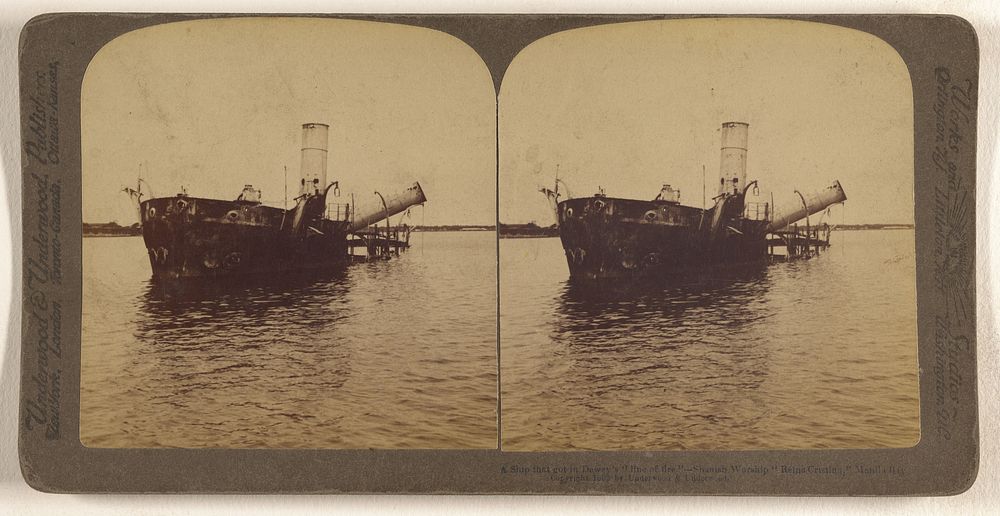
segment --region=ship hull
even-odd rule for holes
[[[291,231],[294,211],[237,201],[179,197],[151,199],[140,204],[143,232],[154,279],[159,280],[230,278],[251,275],[277,274],[294,271],[330,271],[345,267],[349,263],[346,222],[317,220],[301,231]]]
[[[646,201],[595,196],[564,201],[557,205],[561,241],[565,251],[571,279],[578,282],[625,281],[649,281],[659,283],[681,283],[731,271],[744,270],[766,264],[768,255],[764,227],[767,221],[744,219],[742,198],[734,197],[728,203],[724,199],[715,208],[706,210],[663,201]]]

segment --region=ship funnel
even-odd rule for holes
[[[822,211],[834,204],[846,201],[846,195],[838,180],[834,181],[832,185],[820,191],[805,195],[796,191],[800,197],[798,203],[775,210],[774,218],[765,230],[769,232],[780,230],[808,216]]]
[[[327,184],[328,125],[320,123],[307,123],[302,126],[302,143],[300,175],[301,175],[299,196],[307,194],[313,195],[324,192]]]
[[[721,133],[721,154],[720,177],[718,194],[742,194],[746,184],[746,169],[748,138],[748,124],[741,122],[727,122],[722,124]]]
[[[415,182],[407,189],[397,193],[376,197],[376,204],[363,207],[355,208],[353,219],[348,229],[351,232],[357,231],[370,225],[375,224],[387,218],[402,212],[412,206],[422,204],[427,200],[419,183]]]

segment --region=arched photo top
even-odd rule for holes
[[[502,448],[506,451],[623,450],[768,450],[904,448],[917,445],[921,437],[914,222],[914,98],[910,75],[900,55],[884,41],[860,31],[815,22],[746,18],[706,18],[622,23],[566,31],[535,41],[515,57],[504,78],[499,97],[500,223],[553,228],[560,239],[538,242],[502,241],[501,298]],[[850,224],[894,226],[883,231],[850,231]]]
[[[721,124],[732,121],[749,123],[748,175],[759,182],[763,196],[773,192],[775,203],[794,198],[794,189],[814,191],[839,178],[851,201],[844,215],[846,223],[913,223],[913,93],[909,72],[899,53],[882,39],[862,31],[818,22],[756,18],[694,18],[617,23],[570,30],[543,37],[524,48],[513,60],[504,77],[499,96],[501,223],[555,222],[537,188],[551,185],[557,172],[576,195],[591,195],[601,186],[609,195],[631,198],[653,198],[665,182],[680,190],[684,204],[701,206],[704,182],[718,179]]]
[[[479,186],[495,177],[495,94],[489,70],[475,51],[460,40],[439,30],[373,21],[295,17],[250,17],[206,19],[168,23],[125,33],[103,46],[90,63],[82,83],[81,106],[84,222],[136,222],[121,186],[135,184],[140,173],[157,196],[174,195],[183,187],[195,196],[233,199],[248,182],[261,190],[265,203],[282,205],[285,169],[290,196],[297,184],[302,123],[329,124],[329,179],[340,181],[341,191],[364,193],[358,204],[380,202],[370,193],[420,181],[429,199],[425,224],[493,224],[495,193]]]
[[[399,24],[337,19],[249,17],[175,22],[129,32],[106,44],[90,62],[83,81],[81,100],[83,222],[95,236],[116,235],[124,239],[86,238],[82,244],[80,335],[80,443],[91,448],[489,449],[496,447],[495,237],[487,231],[409,235],[414,226],[462,227],[495,224],[496,95],[487,66],[467,44],[439,31]],[[134,224],[141,237],[120,229]]]

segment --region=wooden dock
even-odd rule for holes
[[[410,247],[410,242],[411,227],[404,225],[392,227],[379,227],[373,226],[354,232],[348,240],[348,245],[352,258],[356,261],[368,261],[382,259],[388,259],[393,256],[399,256],[400,252]],[[367,251],[364,256],[354,255],[354,249],[363,248]]]
[[[766,239],[768,247],[768,258],[773,262],[789,261],[810,258],[818,255],[829,247],[831,230],[829,225],[825,223],[817,226],[801,226],[795,225],[768,234]],[[775,251],[784,251],[783,253]]]

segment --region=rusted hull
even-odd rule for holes
[[[160,280],[239,277],[245,275],[275,274],[293,271],[339,269],[349,264],[346,234],[346,222],[317,221],[303,231],[292,232],[293,211],[255,204],[178,196],[180,197],[152,199],[140,205],[144,237],[154,278]]]
[[[767,263],[767,246],[763,229],[765,222],[741,218],[742,203],[706,210],[664,202],[594,197],[573,199],[558,203],[560,234],[572,280],[588,282],[647,280],[659,282],[684,282],[707,273],[714,274],[729,268],[744,268]],[[720,216],[713,217],[717,209]]]

